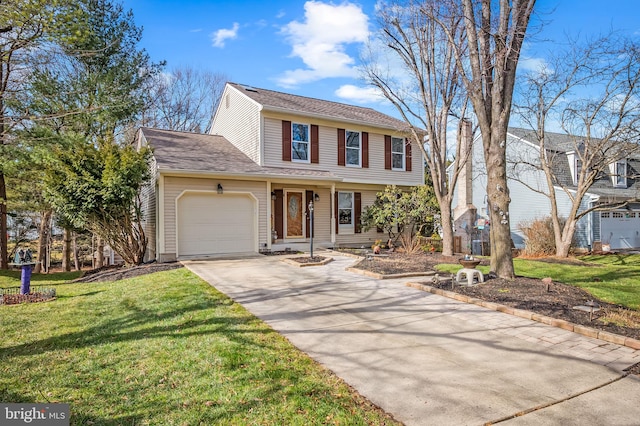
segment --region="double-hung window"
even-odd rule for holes
[[[360,132],[346,131],[346,166],[361,166],[361,143]]]
[[[627,164],[625,158],[612,164],[613,183],[614,187],[627,187]]]
[[[405,143],[404,139],[400,138],[392,137],[391,149],[392,163],[392,170],[405,170]]]
[[[353,192],[338,192],[338,219],[339,233],[354,233],[354,196]]]
[[[310,158],[309,153],[309,125],[296,123],[292,123],[292,142],[291,146],[292,150],[291,160],[298,162],[309,162]]]

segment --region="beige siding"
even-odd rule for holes
[[[240,93],[235,89],[227,85],[225,91],[216,112],[210,133],[223,136],[251,159],[258,164],[261,164],[260,141],[260,116],[259,107],[256,103]]]
[[[150,176],[150,181],[140,189],[140,196],[141,222],[143,230],[147,239],[147,248],[144,257],[145,261],[156,260],[157,238],[156,230],[157,226],[157,163],[153,155],[148,165]],[[137,150],[139,151],[144,147],[148,147],[148,142],[140,130],[138,132]]]
[[[282,160],[282,118],[269,117],[264,119],[264,165],[268,166],[330,171],[349,182],[360,183],[392,184],[403,185],[418,185],[423,183],[423,167],[422,155],[418,147],[412,147],[412,172],[385,170],[384,155],[384,134],[382,130],[358,126],[345,126],[338,123],[327,123],[319,125],[319,164],[290,162]],[[369,131],[369,168],[337,166],[337,126],[355,131]],[[318,121],[311,121],[307,118],[284,117],[287,119],[305,124],[318,124]]]
[[[141,188],[140,195],[142,216],[141,221],[144,232],[147,239],[147,249],[144,258],[145,261],[153,260],[156,259],[156,229],[157,207],[157,200],[156,163],[153,157],[150,163],[151,179],[146,185]]]
[[[266,188],[266,182],[225,180],[216,179],[174,177],[165,177],[164,195],[165,217],[164,215],[165,243],[165,249],[164,253],[176,253],[176,198],[185,190],[206,190],[215,191],[219,182],[222,185],[225,191],[236,192],[249,192],[253,194],[258,201],[258,236],[259,248],[263,248],[267,241],[267,233],[268,229],[266,205],[267,201]]]
[[[357,234],[336,234],[336,247],[347,246],[354,246],[358,247],[363,245],[368,248],[378,239],[386,241],[387,237],[387,234],[377,232],[376,228],[371,229],[371,230]],[[361,202],[362,212],[368,206],[372,205],[374,203],[377,193],[384,190],[383,185],[378,189],[371,189],[365,190],[346,187],[336,188],[336,192],[340,191],[359,192],[361,193]]]

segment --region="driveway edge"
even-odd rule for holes
[[[567,321],[538,314],[528,311],[511,307],[493,302],[489,302],[457,293],[437,288],[423,284],[410,282],[405,284],[406,286],[464,302],[478,305],[494,311],[502,312],[567,330],[585,336],[628,347],[635,350],[640,350],[640,340],[585,326],[572,323]]]

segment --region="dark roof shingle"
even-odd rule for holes
[[[346,122],[359,123],[387,129],[402,131],[408,128],[407,124],[403,121],[369,108],[312,98],[264,89],[257,88],[229,82],[228,84],[261,105],[266,109],[286,111],[294,114],[313,115]]]
[[[281,177],[304,177],[337,180],[341,180],[328,171],[272,167],[262,167],[254,162],[222,136],[173,131],[149,128],[141,128],[141,132],[152,149],[159,171],[178,171],[246,175],[269,175]]]

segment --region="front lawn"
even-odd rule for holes
[[[622,305],[636,310],[640,310],[640,255],[634,254],[620,254],[616,255],[586,256],[578,257],[586,264],[567,264],[558,262],[535,260],[519,258],[514,259],[515,271],[517,275],[533,278],[539,278],[550,277],[555,281],[576,286],[585,289],[598,298],[607,302]],[[454,273],[460,269],[460,265],[441,265],[439,269]],[[479,269],[484,273],[488,273],[490,268],[480,266]]]
[[[54,286],[58,284],[63,284],[78,277],[83,273],[80,271],[73,271],[75,272],[70,272],[47,274],[32,274],[31,279],[31,284],[35,286],[43,285]],[[0,288],[20,287],[20,283],[21,271],[16,269],[12,270],[0,270]]]
[[[71,404],[72,424],[201,425],[224,424],[240,425],[253,424],[396,424],[393,420],[355,393],[339,379],[292,346],[288,341],[244,309],[185,269],[178,269],[110,283],[88,284],[63,284],[51,275],[47,284],[56,283],[58,299],[50,302],[0,307],[0,402],[62,402]],[[19,277],[4,273],[0,277],[0,287],[19,286]]]

